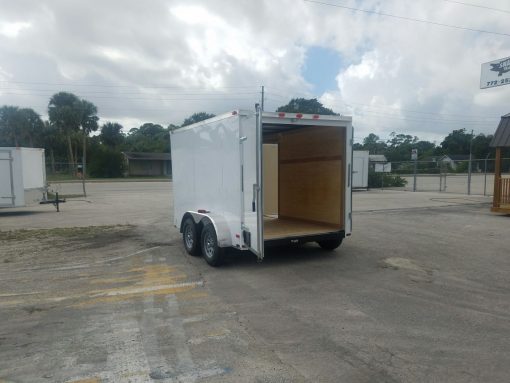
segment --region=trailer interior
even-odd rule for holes
[[[263,124],[263,176],[264,220],[264,239],[266,243],[280,239],[295,237],[299,238],[336,232],[344,230],[345,172],[345,127],[278,125]]]

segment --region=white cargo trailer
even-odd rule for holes
[[[185,250],[194,256],[202,253],[207,262],[213,266],[220,263],[224,248],[231,247],[242,250],[250,250],[262,260],[265,245],[316,242],[323,248],[331,250],[339,246],[343,238],[351,234],[351,214],[352,122],[350,117],[303,114],[299,113],[276,113],[237,110],[171,132],[171,143],[174,202],[174,224],[182,231]]]
[[[45,162],[44,149],[35,148],[1,147],[0,150],[0,208],[13,207],[20,207],[38,203],[45,198],[46,183]]]
[[[355,150],[353,152],[353,158],[352,185],[353,189],[368,189],[369,158],[369,151]]]

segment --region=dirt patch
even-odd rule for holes
[[[401,269],[420,272],[430,274],[432,271],[425,268],[415,263],[411,260],[407,258],[395,257],[384,258],[381,263],[381,267],[386,268],[391,268],[395,270]]]
[[[42,262],[49,257],[56,261],[61,255],[65,254],[67,258],[72,258],[77,252],[77,250],[101,248],[108,245],[113,245],[126,239],[131,238],[136,240],[138,236],[135,232],[134,227],[130,225],[110,225],[106,226],[72,227],[68,228],[38,229],[28,230],[24,229],[9,231],[0,231],[0,247],[2,251],[0,255],[0,262],[6,264],[14,264],[22,262],[33,265]]]
[[[60,237],[77,239],[75,238],[83,239],[92,238],[105,233],[107,235],[113,232],[117,232],[134,228],[130,225],[106,225],[104,226],[74,227],[66,228],[38,229],[27,230],[27,229],[4,231],[0,231],[0,241],[17,241],[31,239],[43,239],[49,237]]]

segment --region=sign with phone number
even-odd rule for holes
[[[481,70],[480,89],[495,87],[510,84],[510,57],[501,59],[482,64]]]

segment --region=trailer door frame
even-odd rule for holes
[[[8,187],[2,187],[0,198],[0,207],[15,207],[15,194],[13,168],[13,161],[14,161],[11,150],[0,150],[0,174],[5,177],[8,168],[9,177],[2,181],[2,184]],[[8,189],[11,195],[3,195]],[[10,204],[5,203],[5,200],[9,200],[8,199],[12,200]],[[8,181],[5,183],[3,182]]]
[[[241,178],[242,210],[242,219],[243,241],[248,248],[260,259],[264,259],[263,218],[263,210],[262,143],[262,122],[260,109],[258,109],[256,114],[240,115],[240,134]]]

